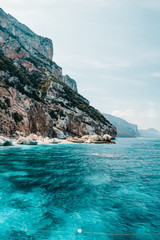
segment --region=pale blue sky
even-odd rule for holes
[[[160,0],[59,0],[1,0],[1,7],[20,21],[25,24],[38,34],[52,39],[54,46],[54,61],[63,68],[63,73],[69,75],[77,81],[79,92],[90,100],[91,104],[103,112],[116,115],[136,124],[141,128],[145,128],[154,127],[160,130],[160,36]]]

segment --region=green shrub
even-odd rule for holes
[[[49,112],[49,116],[50,115],[52,119],[54,119],[58,120],[57,112],[53,111],[55,110],[50,110]]]
[[[106,125],[109,123],[103,115],[97,110],[88,104],[85,98],[71,89],[69,86],[55,78],[55,77],[44,79],[43,78],[43,74],[40,72],[36,71],[31,74],[27,73],[26,69],[21,66],[21,69],[17,68],[9,58],[5,57],[3,53],[0,50],[0,70],[5,71],[9,71],[10,75],[16,77],[20,80],[19,81],[18,83],[11,83],[6,80],[5,79],[6,85],[7,86],[11,86],[15,88],[21,92],[21,93],[26,94],[29,98],[33,98],[38,101],[42,102],[46,104],[45,100],[51,81],[55,82],[63,86],[63,91],[60,92],[60,95],[64,98],[68,100],[68,104],[63,107],[69,108],[73,108],[77,107],[80,110],[84,112],[93,119],[97,121],[97,120]],[[13,116],[17,122],[22,121],[23,117],[14,114]],[[36,65],[38,65],[39,61],[34,59],[27,59],[29,60]],[[24,86],[28,86],[26,85],[30,86],[31,91],[26,91],[24,87]],[[51,112],[52,118],[56,118],[55,113]],[[0,108],[4,108],[3,104]],[[60,102],[61,106],[64,104]],[[3,80],[2,84],[5,81]],[[38,96],[41,94],[41,97]],[[0,81],[1,83],[1,78]]]
[[[2,110],[6,110],[7,108],[6,104],[0,100],[0,107]]]
[[[10,100],[11,99],[7,98],[6,97],[5,102],[9,108],[11,105],[10,104]]]
[[[18,113],[19,112],[16,112],[12,113],[12,116],[15,122],[17,123],[22,121],[23,119],[23,115]]]
[[[38,86],[37,91],[41,93],[41,96],[43,100],[47,94],[47,92],[49,88],[51,81],[49,80],[42,80],[44,81],[40,81]]]

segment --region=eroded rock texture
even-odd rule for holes
[[[62,76],[62,68],[52,61],[53,53],[53,46],[51,40],[37,35],[24,25],[18,22],[17,20],[0,9],[0,133],[9,136],[14,136],[16,131],[24,132],[26,136],[31,133],[35,133],[39,135],[53,137],[78,136],[93,134],[101,135],[106,133],[110,134],[113,138],[116,136],[116,128],[105,119],[98,110],[89,105],[89,101],[79,94],[77,92],[77,86],[75,81],[68,76]]]

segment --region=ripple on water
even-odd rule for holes
[[[0,231],[0,239],[9,240],[25,239],[42,240],[47,239],[51,240],[55,239],[60,240],[81,239],[85,240],[130,239],[146,239],[159,240],[159,236],[148,234],[158,233],[160,228],[160,223],[159,219],[160,215],[159,189],[160,181],[160,155],[159,142],[155,141],[145,140],[145,145],[141,140],[135,139],[119,139],[122,144],[112,145],[86,145],[80,144],[76,145],[42,146],[25,146],[6,148],[1,149],[0,156]],[[119,234],[138,234],[136,235],[104,235],[100,233]],[[78,229],[82,229],[82,234],[77,233]],[[13,228],[18,230],[10,231],[6,229]],[[41,233],[37,230],[43,230]]]
[[[107,158],[117,158],[118,156],[110,154],[102,154],[96,153],[94,154],[90,154],[90,156],[104,157]]]
[[[93,175],[85,177],[85,179],[86,183],[97,186],[100,185],[109,183],[111,181],[111,177],[108,175]]]

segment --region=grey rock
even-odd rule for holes
[[[71,87],[71,90],[72,88],[75,92],[79,91],[77,89],[77,85],[75,80],[71,78],[67,75],[65,75],[62,77],[62,81],[70,87]]]
[[[18,132],[28,136],[32,133],[46,137],[52,138],[57,137],[64,138],[70,136],[76,136],[80,137],[84,135],[99,135],[110,134],[113,139],[116,135],[116,128],[108,121],[104,117],[101,113],[90,105],[88,100],[86,99],[77,92],[76,82],[68,76],[63,78],[62,73],[62,69],[55,63],[51,61],[52,53],[52,44],[49,40],[35,34],[25,26],[9,15],[0,10],[0,51],[0,60],[2,64],[0,74],[0,133],[7,136],[15,136]]]
[[[40,36],[36,34],[25,25],[21,23],[11,15],[6,13],[0,8],[0,47],[3,51],[6,56],[14,60],[15,66],[20,66],[27,67],[30,74],[32,74],[37,68],[42,71],[50,77],[54,77],[60,81],[64,82],[71,88],[75,91],[77,91],[77,86],[76,82],[67,75],[65,76],[62,75],[62,68],[52,61],[53,55],[53,45],[52,40],[45,37]],[[45,67],[42,65],[45,64]],[[43,78],[42,73],[41,76]]]
[[[53,44],[51,40],[47,38],[45,38],[36,34],[27,27],[26,25],[22,24],[9,14],[6,14],[1,8],[0,10],[0,20],[1,30],[4,29],[2,30],[6,33],[2,35],[4,39],[3,43],[7,42],[8,38],[7,34],[9,34],[11,38],[15,40],[15,42],[18,42],[20,46],[27,50],[30,54],[36,57],[37,57],[38,54],[42,54],[45,57],[51,60],[52,60],[53,54]]]
[[[12,143],[11,139],[8,138],[3,136],[0,136],[0,146],[8,146],[12,145]]]
[[[103,114],[105,118],[111,122],[117,129],[117,137],[125,137],[132,138],[139,137],[140,135],[138,130],[138,126],[134,124],[132,124],[121,118],[113,116],[114,115],[107,114]]]

